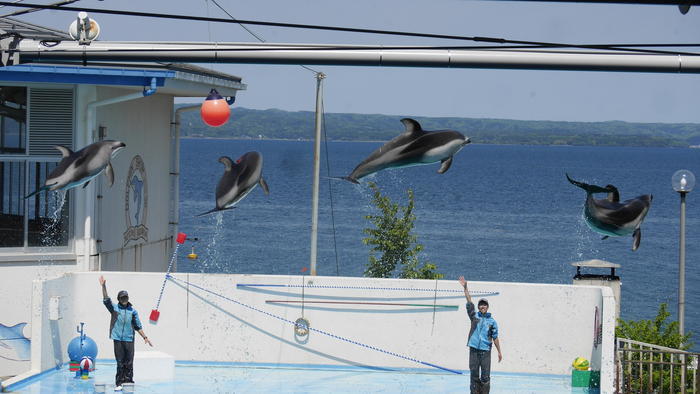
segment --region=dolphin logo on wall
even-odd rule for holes
[[[125,221],[127,228],[124,234],[124,246],[130,241],[136,241],[140,239],[148,242],[147,212],[148,214],[148,185],[145,165],[143,159],[140,155],[135,155],[132,159],[129,169],[126,181],[125,194]]]
[[[640,245],[641,237],[641,225],[650,208],[653,196],[649,194],[639,196],[635,198],[620,202],[618,189],[611,184],[604,187],[587,184],[573,180],[566,174],[568,181],[574,185],[579,187],[587,192],[587,196],[584,209],[584,215],[587,225],[593,230],[604,235],[603,239],[613,236],[633,235],[633,245],[632,250],[636,251]],[[597,199],[593,198],[594,193],[608,193],[605,199]]]
[[[106,140],[91,144],[76,152],[71,151],[69,148],[62,146],[55,146],[62,154],[62,159],[47,177],[45,184],[41,188],[25,197],[28,198],[45,190],[53,191],[58,190],[67,190],[82,185],[86,187],[90,181],[104,171],[110,186],[114,184],[114,172],[110,162],[113,157],[126,146],[123,142],[110,140]]]
[[[27,323],[23,322],[10,327],[0,323],[0,358],[2,358],[13,361],[26,361],[30,360],[30,348],[31,340],[23,335],[23,330]],[[2,349],[10,351],[11,355],[4,356],[1,354],[6,352]]]
[[[269,194],[269,188],[262,176],[262,170],[263,160],[262,155],[258,152],[252,151],[244,154],[234,162],[229,157],[225,156],[220,157],[218,161],[225,165],[225,171],[218,184],[216,190],[216,208],[196,216],[201,216],[215,212],[235,208],[234,206],[245,197],[259,184],[262,188],[265,194]]]
[[[359,179],[387,168],[396,168],[434,163],[439,161],[442,163],[438,173],[442,174],[450,168],[454,155],[460,151],[463,147],[472,141],[457,131],[449,130],[427,131],[423,130],[418,122],[408,117],[401,120],[405,127],[405,132],[386,143],[371,154],[354,169],[349,176],[341,178],[354,183],[359,183]]]

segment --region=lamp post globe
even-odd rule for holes
[[[675,191],[681,193],[686,193],[692,191],[695,185],[695,176],[691,171],[682,169],[675,172],[672,177],[672,186]]]
[[[680,194],[680,219],[679,242],[679,280],[678,303],[678,311],[679,333],[681,336],[685,335],[684,325],[685,305],[685,209],[686,205],[685,203],[686,195],[695,187],[695,176],[691,171],[685,170],[678,170],[673,175],[671,180],[673,189]]]

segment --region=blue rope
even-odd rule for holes
[[[177,255],[177,252],[180,244],[176,242],[174,250],[169,263],[160,292],[155,309],[158,310],[164,291],[165,286],[172,267],[174,262]]]
[[[462,375],[463,373],[459,371],[440,366],[402,355],[373,346],[365,344],[336,335],[326,331],[310,327],[304,327],[311,331],[312,331],[343,341],[383,353],[399,358],[416,363],[453,373]],[[273,314],[238,301],[217,293],[183,280],[174,277],[168,274],[165,279],[181,282],[198,289],[230,301],[247,308],[296,326],[297,323],[279,316]]]
[[[378,287],[347,286],[319,285],[300,285],[278,284],[237,284],[237,287],[282,287],[297,288],[303,286],[307,288],[317,288],[340,289],[371,290],[409,291],[439,292],[458,293],[463,293],[463,290],[439,289],[417,288],[400,288]],[[482,296],[492,296],[499,295],[499,292],[474,291],[470,291],[470,294]]]

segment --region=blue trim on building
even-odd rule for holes
[[[27,82],[41,82],[75,84],[112,85],[131,86],[150,86],[152,78],[156,78],[156,86],[163,86],[166,78],[175,78],[175,71],[165,70],[132,69],[64,66],[57,66],[26,64],[3,67],[0,68],[0,80],[4,81]]]

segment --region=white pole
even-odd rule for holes
[[[680,196],[680,224],[679,247],[679,295],[678,304],[679,326],[679,331],[680,335],[685,335],[684,325],[685,305],[685,234],[686,196],[687,192],[679,192]]]
[[[322,115],[322,81],[326,75],[320,72],[315,75],[317,80],[316,101],[315,127],[314,150],[314,160],[312,198],[312,217],[311,240],[310,263],[310,276],[317,276],[316,265],[317,255],[318,221],[318,206],[319,194],[320,172],[320,149],[321,137]]]
[[[118,61],[131,62],[154,61],[200,63],[298,64],[323,65],[413,67],[551,70],[627,72],[700,73],[700,57],[674,54],[646,54],[608,51],[504,50],[426,49],[380,49],[370,46],[348,45],[217,43],[176,43],[114,42],[96,41],[87,46],[65,41],[48,48],[38,41],[23,39],[16,50],[20,62],[63,61],[87,62],[98,61]]]

